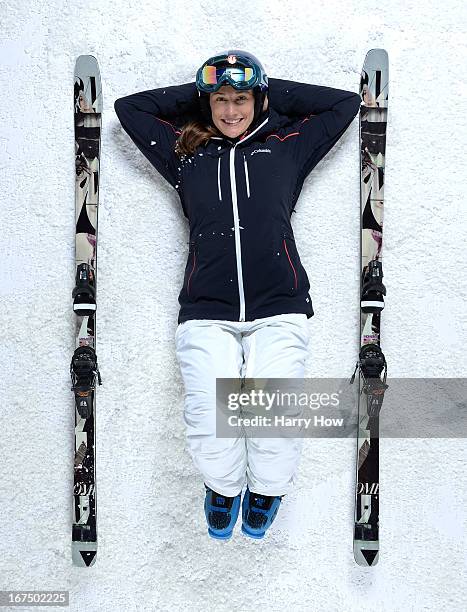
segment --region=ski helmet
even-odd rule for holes
[[[209,100],[209,94],[218,91],[221,86],[230,85],[239,91],[252,89],[255,99],[254,117],[251,125],[254,125],[262,114],[262,109],[268,90],[268,77],[262,64],[253,54],[240,50],[230,50],[220,53],[210,58],[198,69],[196,77],[196,86],[198,90],[201,111],[205,121],[212,122],[212,115]]]

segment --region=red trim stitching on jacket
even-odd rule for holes
[[[301,134],[298,132],[294,133],[292,133],[282,138],[276,134],[272,134],[267,137],[266,140],[271,137],[276,137],[282,142],[288,138],[292,136],[297,136]]]
[[[181,131],[176,129],[171,123],[158,117],[154,117],[159,121],[168,125],[172,128],[175,133],[175,134],[180,135],[181,133]]]
[[[194,271],[196,263],[196,254],[194,251],[193,256],[193,265],[187,284],[187,294],[189,294],[190,288],[189,286],[190,284],[191,277]]]
[[[296,136],[300,135],[300,132],[296,132],[288,135],[283,138],[282,138],[276,134],[272,134],[267,137],[266,140],[271,137],[276,137],[282,142],[288,138],[292,136]],[[310,117],[306,117],[302,120],[302,124],[303,123],[310,120],[311,117],[316,116],[312,114],[311,113]]]
[[[290,264],[293,270],[295,279],[295,289],[297,289],[297,276],[296,271],[293,265],[287,249],[285,238],[283,240],[285,250]]]

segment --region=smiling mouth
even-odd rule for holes
[[[225,120],[221,120],[227,125],[232,126],[238,125],[244,119],[240,119],[237,121],[233,122],[229,122]]]

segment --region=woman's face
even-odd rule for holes
[[[217,92],[210,94],[210,105],[214,124],[218,130],[226,136],[234,139],[244,133],[252,122],[254,117],[254,112],[255,98],[252,90],[239,91],[229,85],[221,87]]]

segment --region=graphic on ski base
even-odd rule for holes
[[[379,416],[386,388],[387,365],[380,344],[380,324],[386,290],[383,284],[382,255],[383,235],[384,183],[387,117],[388,107],[388,57],[385,49],[372,49],[367,53],[361,75],[360,92],[362,98],[359,119],[361,177],[360,182],[361,229],[360,241],[361,261],[360,344],[359,357],[351,383],[358,370],[358,431],[356,473],[354,543],[354,558],[359,565],[372,566],[378,562],[379,552]]]
[[[75,208],[76,224],[75,243],[76,283],[72,294],[74,312],[76,316],[75,335],[75,349],[70,366],[70,371],[75,401],[75,444],[72,543],[72,560],[75,565],[90,566],[95,562],[97,551],[96,478],[95,461],[95,393],[96,379],[101,384],[96,355],[96,297],[97,261],[97,231],[99,188],[102,97],[100,74],[96,59],[88,54],[77,57],[74,76],[74,121],[76,178],[75,189]]]

